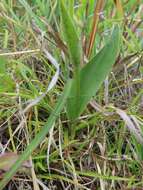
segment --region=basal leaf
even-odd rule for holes
[[[120,42],[120,37],[119,30],[118,26],[116,26],[109,41],[97,55],[85,66],[84,66],[80,72],[80,98],[79,96],[78,101],[77,103],[76,92],[76,80],[74,79],[71,90],[70,96],[67,103],[67,111],[69,119],[73,120],[77,118],[83,111],[87,104],[90,100],[96,93],[107,76],[111,70],[112,67],[115,62],[116,59],[119,52]]]
[[[61,0],[60,6],[61,10],[62,24],[63,28],[63,32],[68,48],[69,52],[72,62],[75,66],[78,66],[80,64],[81,58],[81,51],[80,40],[79,40],[75,26],[69,14],[68,13],[63,1]]]

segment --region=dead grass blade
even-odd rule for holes
[[[123,8],[121,0],[114,0],[117,10],[117,12],[120,18],[123,18],[124,14]]]
[[[92,26],[92,30],[90,34],[89,43],[86,53],[86,56],[89,57],[91,53],[95,39],[96,33],[97,33],[97,29],[99,21],[99,17],[101,13],[103,8],[104,0],[100,0],[99,2],[98,0],[94,11],[93,23]]]
[[[128,129],[133,135],[140,144],[143,144],[143,137],[142,132],[140,128],[139,124],[135,118],[134,116],[130,116],[124,111],[118,108],[113,107],[114,110],[115,108],[116,113],[123,119],[126,125],[126,126]]]

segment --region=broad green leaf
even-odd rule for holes
[[[70,95],[68,99],[67,106],[67,112],[69,119],[73,120],[77,118],[83,111],[87,104],[93,96],[94,96],[109,73],[110,72],[113,65],[114,64],[118,54],[120,45],[120,37],[119,30],[118,26],[116,26],[109,41],[97,55],[85,66],[83,68],[80,72],[80,94],[77,103],[76,90],[76,80],[74,79],[72,86]]]
[[[61,0],[60,6],[61,10],[62,24],[63,28],[63,32],[68,48],[69,52],[72,62],[76,67],[79,66],[81,59],[81,51],[80,40],[79,40],[75,26],[69,14],[68,13],[63,1]]]

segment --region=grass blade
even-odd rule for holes
[[[2,190],[13,176],[17,171],[22,164],[31,154],[34,150],[40,143],[45,137],[49,131],[53,124],[63,108],[65,104],[67,98],[69,94],[71,86],[71,80],[70,80],[65,87],[65,88],[62,95],[59,99],[53,111],[48,119],[47,123],[43,127],[41,131],[37,134],[23,153],[12,167],[9,172],[7,172],[3,179],[0,183],[0,190]]]
[[[19,0],[20,4],[25,8],[27,12],[31,17],[31,18],[35,20],[36,24],[40,27],[40,30],[41,28],[44,32],[46,29],[44,25],[39,18],[32,10],[30,6],[27,1],[23,0]]]

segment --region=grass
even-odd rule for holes
[[[68,34],[66,37],[66,28],[64,29],[61,12],[60,1],[56,0],[42,0],[26,1],[22,0],[16,1],[8,0],[0,2],[0,118],[0,133],[1,139],[0,146],[3,162],[8,158],[4,157],[6,152],[13,153],[20,155],[16,164],[12,164],[12,168],[6,174],[5,167],[0,168],[0,189],[61,189],[99,189],[103,190],[108,189],[114,190],[123,189],[142,189],[143,185],[142,172],[143,149],[142,144],[143,108],[143,55],[142,51],[143,43],[142,38],[143,34],[142,13],[142,5],[141,1],[115,1],[110,0],[104,5],[98,7],[94,7],[94,0],[89,1],[85,0],[76,2],[75,6],[72,0],[69,1],[63,0],[63,3],[67,2],[66,9],[77,35],[72,45],[72,41],[68,43]],[[112,28],[118,23],[122,31],[120,31],[122,42],[119,55],[116,60],[111,72],[100,87],[96,95],[88,103],[85,109],[75,122],[70,121],[66,111],[67,105],[64,99],[60,97],[66,84],[70,77],[74,77],[74,67],[73,62],[76,49],[73,50],[73,46],[77,48],[79,44],[75,44],[77,38],[83,49],[77,64],[80,62],[80,70],[90,60],[108,43]],[[15,173],[23,160],[27,160],[28,167],[20,168],[16,174]],[[55,106],[59,101],[62,105],[60,112]],[[52,116],[53,118],[52,123],[48,123],[48,129],[46,125]],[[98,18],[96,13],[103,11]],[[93,23],[96,23],[97,28],[93,28]],[[26,155],[25,149],[29,153]],[[12,155],[9,159],[13,159]],[[38,140],[42,137],[41,141]]]

